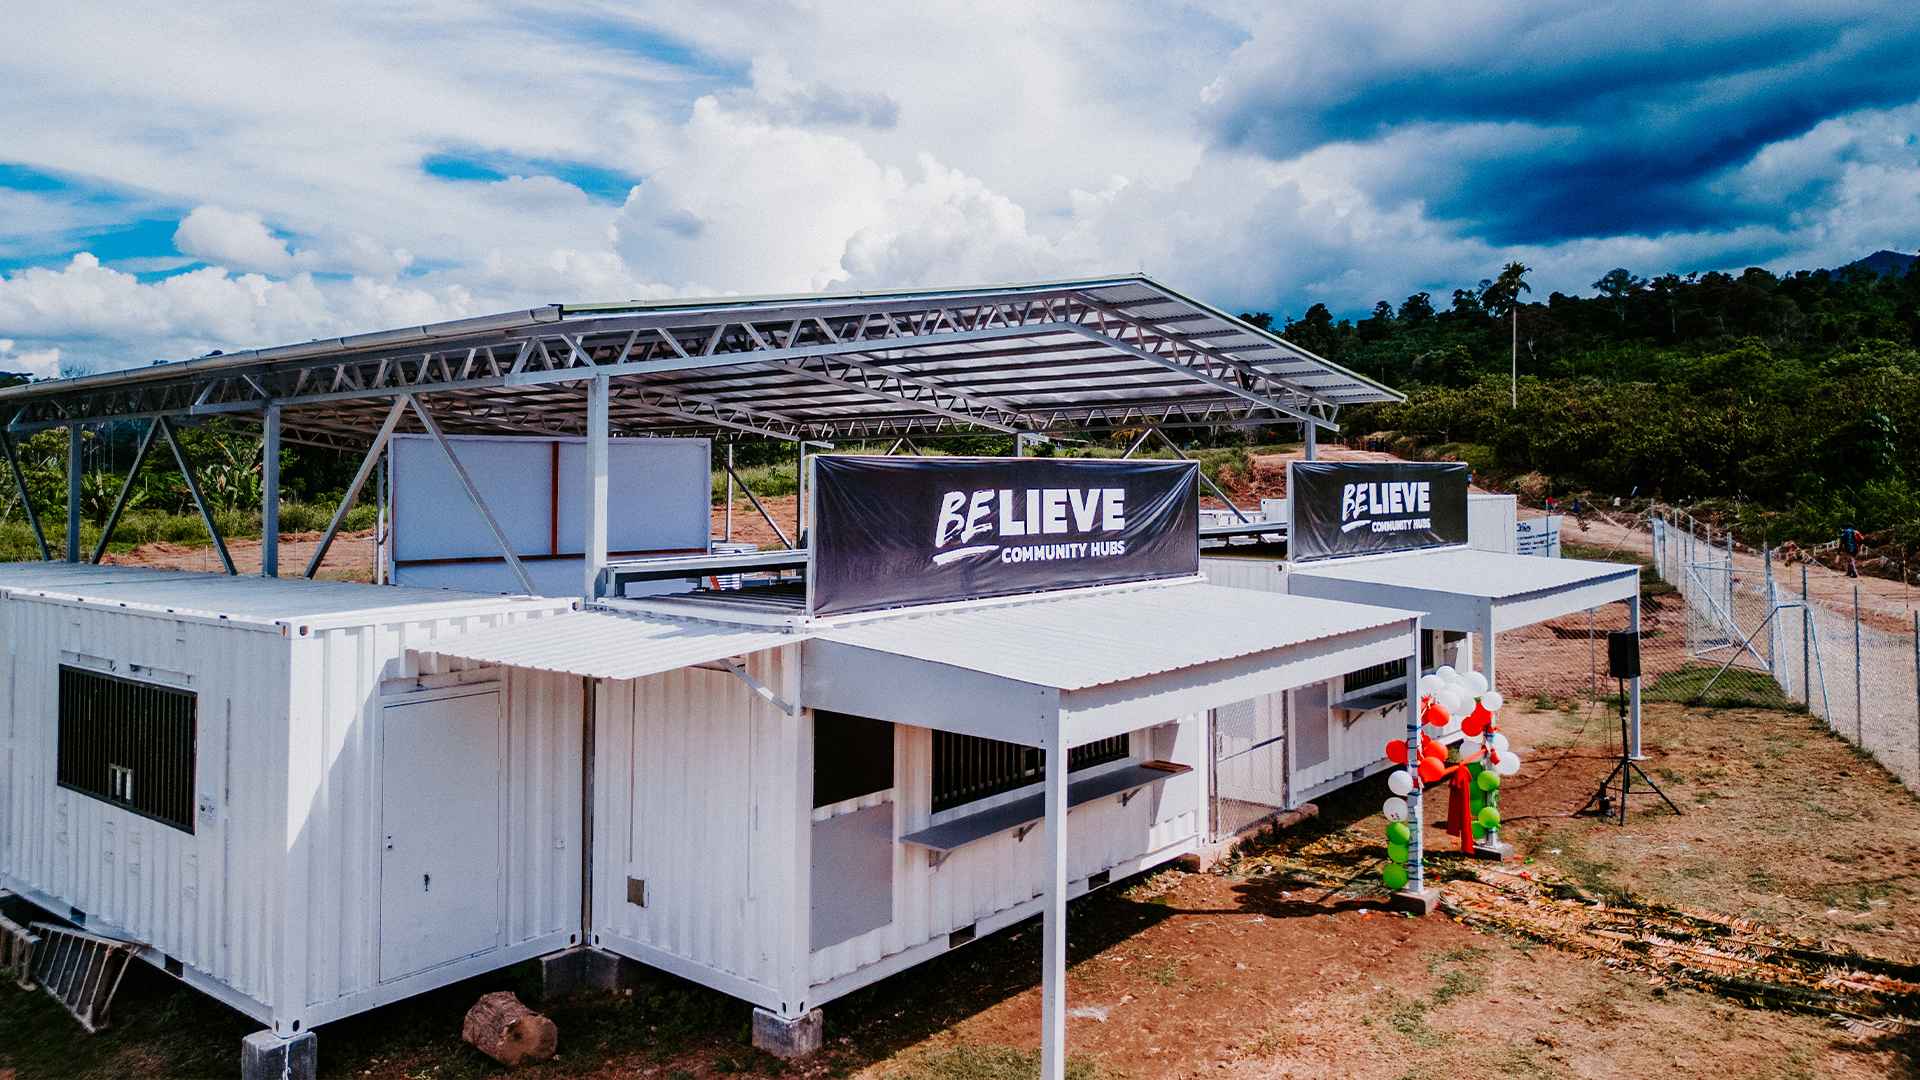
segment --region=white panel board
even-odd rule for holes
[[[585,441],[577,438],[449,436],[450,444],[543,595],[578,595],[582,572]],[[438,444],[426,435],[395,435],[390,444],[393,495],[395,580],[398,584],[489,593],[520,592],[520,586]],[[608,551],[616,556],[708,550],[711,530],[711,447],[708,439],[611,439]]]
[[[1515,526],[1517,511],[1517,498],[1513,495],[1489,494],[1470,494],[1468,499],[1469,519],[1469,546],[1475,549],[1511,554],[1515,553]]]
[[[1517,521],[1515,528],[1516,544],[1513,552],[1517,555],[1560,558],[1561,523],[1563,519],[1561,515],[1550,515],[1545,517]]]

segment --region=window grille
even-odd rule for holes
[[[1045,778],[1045,753],[1039,748],[935,730],[933,734],[933,810],[937,812],[1036,783]],[[1124,734],[1069,749],[1069,773],[1130,757],[1129,736]]]
[[[1352,693],[1358,690],[1391,680],[1404,680],[1406,673],[1406,659],[1402,658],[1348,673],[1344,677],[1343,693]]]
[[[62,665],[59,669],[57,784],[189,832],[194,832],[193,803],[197,733],[197,694]]]

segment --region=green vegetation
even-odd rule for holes
[[[1595,283],[1591,298],[1554,294],[1544,303],[1513,302],[1528,288],[1514,273],[1456,292],[1444,311],[1424,292],[1395,307],[1383,300],[1368,319],[1335,323],[1322,304],[1277,328],[1285,337],[1410,394],[1406,403],[1349,409],[1340,417],[1350,440],[1380,437],[1401,454],[1469,461],[1486,481],[1509,485],[1527,498],[1588,493],[1692,502],[1689,511],[1731,528],[1745,540],[1826,542],[1850,522],[1878,541],[1912,548],[1920,537],[1920,330],[1920,272],[1893,279],[1863,268],[1775,275],[1754,267],[1741,274],[1665,275],[1648,280],[1617,269]],[[1509,385],[1510,350],[1518,326],[1518,406]]]

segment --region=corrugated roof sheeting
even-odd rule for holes
[[[448,609],[456,606],[547,607],[563,606],[569,601],[344,582],[222,574],[135,567],[44,562],[0,563],[0,588],[141,609],[267,620],[290,620],[362,613],[378,616],[414,609]]]
[[[1294,564],[1291,575],[1336,579],[1488,598],[1499,600],[1638,574],[1637,566],[1584,560],[1539,558],[1464,548],[1449,548],[1389,557],[1336,559]]]
[[[618,680],[634,679],[802,641],[804,635],[698,622],[648,618],[600,612],[581,612],[565,614],[437,642],[431,651],[438,655],[515,667]]]
[[[1197,584],[1175,585],[905,617],[834,628],[816,628],[815,637],[987,673],[1036,685],[1078,690],[1297,645],[1333,636],[1375,628],[1413,618],[1415,612]]]

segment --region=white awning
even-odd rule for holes
[[[1286,586],[1293,595],[1408,608],[1425,612],[1424,628],[1477,632],[1496,632],[1634,597],[1638,590],[1639,567],[1627,564],[1524,556],[1455,547],[1399,555],[1315,561],[1290,566]]]
[[[803,635],[706,623],[588,611],[568,613],[437,641],[424,653],[509,666],[618,680],[634,679],[802,641]]]

